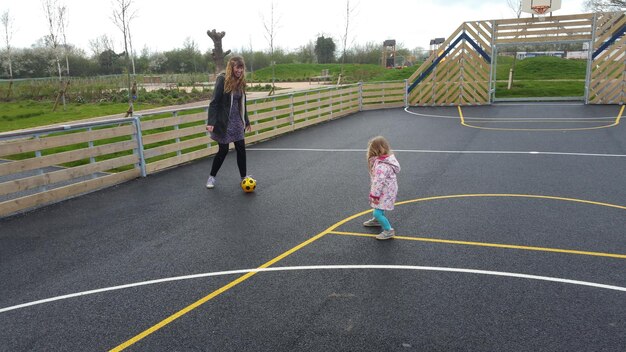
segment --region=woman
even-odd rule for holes
[[[242,179],[246,177],[246,171],[245,131],[251,132],[251,126],[249,121],[246,107],[245,80],[245,64],[242,57],[236,56],[229,59],[225,73],[221,73],[216,80],[213,97],[209,105],[207,127],[212,139],[218,143],[219,149],[214,158],[210,175],[205,186],[210,189],[215,188],[216,176],[228,152],[230,142],[234,143],[237,155],[237,163],[240,175]]]

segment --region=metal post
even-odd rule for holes
[[[42,185],[37,188],[39,192],[44,192],[48,190],[48,189],[47,185]],[[36,150],[35,153],[35,157],[37,158],[41,158],[42,156],[41,150]],[[38,168],[37,171],[37,175],[42,175],[45,173],[43,169],[42,168]],[[40,134],[36,134],[34,137],[38,140],[40,139]]]
[[[205,108],[204,109],[207,115],[206,125],[208,125],[208,114],[209,108],[207,107]],[[210,140],[210,134],[211,135],[209,131],[207,129],[206,133],[207,137],[209,137]],[[209,143],[207,143],[207,148],[211,148],[211,143],[209,140]]]
[[[181,150],[179,149],[176,151],[177,155],[177,156],[181,156],[182,154]],[[174,111],[173,113],[173,117],[176,118],[178,115],[178,111]],[[180,142],[180,137],[176,137],[175,140],[175,141],[178,145]],[[174,126],[174,131],[179,130],[179,126],[178,124]]]
[[[496,37],[495,39],[496,21],[492,21],[491,46],[492,52],[489,78],[488,93],[488,105],[494,102],[493,98],[495,97],[494,74],[496,69],[497,55],[497,47],[495,43]]]
[[[94,143],[91,139],[88,143],[88,148],[90,149],[94,147]],[[90,164],[92,164],[96,162],[95,157],[91,156],[90,159]],[[94,179],[98,177],[96,173],[92,173],[91,176],[92,179]],[[90,132],[94,129],[91,127],[90,127],[86,130]]]
[[[331,120],[333,117],[333,99],[334,95],[332,91],[333,88],[329,88],[328,90],[329,94],[330,106],[330,115],[328,119]]]
[[[290,96],[290,123],[292,127],[292,130],[294,130],[295,123],[294,110],[294,95],[293,92]]]
[[[359,82],[358,84],[359,90],[358,102],[359,106],[359,111],[363,111],[363,82]]]
[[[490,82],[489,97],[490,101],[489,102],[490,104],[494,102],[495,102],[496,82],[497,77],[496,77],[495,73],[497,69],[497,64],[498,46],[494,44],[492,54],[492,62],[490,76]]]
[[[404,102],[405,108],[408,107],[408,79],[405,79],[404,81],[405,85],[404,94]]]
[[[274,96],[272,99],[273,104],[272,111],[276,112],[276,99]],[[275,121],[276,121],[277,118],[275,113],[273,114],[272,115],[272,120]],[[276,124],[275,123],[271,130],[276,130],[277,128]]]
[[[146,163],[144,154],[144,150],[142,138],[142,134],[141,125],[140,121],[141,115],[133,115],[133,122],[136,128],[136,138],[138,146],[137,150],[139,158],[139,165],[141,173],[141,177],[147,177],[146,168]]]
[[[592,68],[593,60],[594,44],[596,37],[597,13],[594,13],[592,23],[592,38],[589,43],[587,64],[585,84],[584,100],[586,105],[589,104],[589,101],[591,85]]]

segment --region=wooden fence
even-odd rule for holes
[[[624,35],[626,28],[626,16],[621,12],[611,13],[598,14],[595,18],[596,28],[594,37],[592,42],[593,52],[591,64],[591,77],[587,97],[587,101],[592,104],[622,104],[626,103],[626,35]]]
[[[165,111],[122,119],[109,120],[93,123],[80,123],[60,127],[36,129],[24,133],[0,133],[0,217],[6,216],[90,192],[212,155],[217,151],[217,145],[208,136],[206,131],[207,107]],[[406,105],[406,81],[341,86],[249,100],[248,111],[253,130],[245,136],[248,144],[268,139],[306,127],[366,110],[402,107]]]
[[[410,104],[419,106],[430,105],[473,105],[489,103],[489,91],[491,56],[492,54],[491,43],[493,23],[488,21],[465,22],[442,44],[438,50],[434,50],[429,57],[407,81],[414,83],[410,86],[409,100]]]
[[[517,45],[572,43],[591,43],[590,47],[585,92],[585,102],[592,104],[622,104],[626,102],[626,17],[624,11],[611,13],[594,13],[560,16],[547,16],[543,18],[523,18],[483,21],[465,22],[436,50],[429,57],[408,80],[411,84],[408,97],[410,105],[472,105],[489,104],[494,101],[495,87],[495,64],[499,47]]]

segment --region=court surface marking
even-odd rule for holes
[[[580,131],[601,129],[615,127],[619,125],[622,116],[626,105],[622,105],[617,116],[601,117],[573,118],[557,118],[553,117],[547,118],[517,117],[496,117],[492,118],[486,117],[473,117],[465,116],[462,110],[461,106],[457,106],[458,116],[451,116],[431,114],[426,114],[410,111],[408,106],[403,110],[410,114],[422,117],[429,117],[453,119],[460,119],[461,125],[466,127],[479,129],[501,131],[525,131],[529,132],[562,131]],[[600,121],[607,121],[607,124],[599,126],[575,128],[500,128],[476,126],[468,121],[475,122],[487,122],[510,123],[526,123],[530,122],[543,123],[596,123]],[[571,106],[574,104],[561,104]]]

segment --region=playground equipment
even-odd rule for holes
[[[385,40],[383,44],[382,57],[381,61],[383,66],[387,68],[395,68],[396,46],[396,41],[392,39],[388,40]]]
[[[473,105],[490,104],[495,101],[495,79],[498,51],[508,46],[571,43],[581,43],[589,46],[584,97],[570,97],[570,100],[581,100],[588,104],[624,104],[626,100],[626,18],[625,12],[594,13],[560,16],[544,16],[560,7],[560,0],[544,1],[524,0],[524,9],[532,11],[536,15],[543,11],[542,17],[523,18],[465,22],[455,31],[446,40],[416,71],[408,80],[408,101],[410,105],[442,106],[447,105]]]
[[[430,50],[431,54],[435,52],[439,52],[439,47],[445,42],[445,38],[435,38],[430,40]]]

